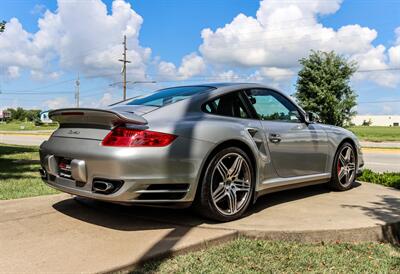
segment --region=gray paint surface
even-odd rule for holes
[[[306,122],[305,112],[284,94],[271,88],[256,84],[226,84],[214,86],[218,88],[202,92],[180,101],[147,112],[140,106],[115,106],[104,110],[82,109],[64,109],[52,111],[55,120],[59,120],[63,126],[64,121],[69,128],[59,128],[49,140],[41,145],[41,163],[46,169],[46,157],[49,155],[85,161],[87,169],[87,183],[83,186],[77,186],[73,180],[67,180],[58,176],[47,181],[49,185],[72,194],[110,201],[127,202],[137,202],[138,197],[152,184],[189,184],[187,195],[173,202],[190,202],[194,199],[201,175],[207,160],[217,146],[227,141],[239,141],[250,150],[255,160],[255,188],[257,192],[272,187],[271,180],[276,184],[281,185],[288,180],[294,184],[313,182],[318,178],[319,183],[327,182],[332,171],[333,159],[339,145],[346,139],[355,143],[360,163],[362,163],[362,156],[359,150],[359,143],[354,134],[342,128]],[[262,121],[255,118],[247,119],[208,114],[201,110],[201,106],[206,102],[225,94],[253,88],[274,90],[297,106],[303,118],[301,123],[293,123]],[[132,128],[145,129],[178,135],[177,139],[169,146],[160,148],[122,148],[101,146],[101,141],[108,132],[103,126],[117,126],[121,122],[127,123],[127,117],[135,121],[142,119],[148,123],[142,125],[128,124]],[[92,183],[94,178],[101,178],[126,181],[120,190],[110,195],[91,193]],[[269,137],[270,133],[280,134],[283,140],[279,143],[272,143]],[[153,199],[139,202],[166,202],[171,200]],[[100,125],[104,128],[92,126],[94,124]],[[134,113],[141,113],[140,117]],[[257,134],[250,134],[251,130]],[[71,128],[75,123],[77,127]]]

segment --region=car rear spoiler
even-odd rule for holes
[[[132,124],[143,125],[147,124],[147,120],[140,116],[132,112],[118,110],[106,109],[82,108],[66,108],[54,110],[49,112],[49,118],[60,123],[60,125],[65,124],[90,124],[110,126],[111,127],[120,124],[127,123]]]

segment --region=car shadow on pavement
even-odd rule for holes
[[[145,215],[140,213],[140,207],[134,206],[128,206],[103,202],[79,197],[75,197],[58,202],[53,205],[53,208],[62,213],[73,218],[95,225],[104,227],[115,230],[126,231],[136,231],[158,229],[166,229],[175,228],[179,225],[160,221],[154,221],[154,219],[146,217]],[[165,214],[162,210],[158,214]]]
[[[217,222],[206,219],[193,212],[192,208],[176,208],[156,207],[132,205],[123,205],[110,203],[79,197],[73,198],[61,201],[53,205],[53,208],[62,213],[85,222],[117,230],[130,231],[163,228],[171,228],[179,226],[196,227],[205,224],[217,224]],[[329,193],[331,191],[324,185],[316,185],[295,189],[267,194],[259,198],[255,204],[251,206],[242,218],[245,218],[257,212],[265,210],[275,205],[307,198],[313,196]],[[354,187],[358,187],[360,184],[356,183]],[[148,227],[144,223],[148,222]],[[143,223],[137,221],[139,220],[143,221]]]
[[[388,195],[377,195],[380,199],[380,201],[371,203],[371,206],[349,205],[343,205],[343,207],[352,208],[358,209],[362,211],[368,216],[378,221],[381,221],[387,224],[382,226],[382,234],[385,241],[395,245],[400,245],[400,224],[398,221],[400,218],[400,199],[396,197]]]
[[[136,265],[138,270],[148,258],[154,259],[154,255],[163,250],[169,250],[161,256],[163,257],[156,256],[157,261],[152,264],[160,264],[163,258],[167,258],[174,254],[172,250],[174,246],[194,228],[206,224],[215,224],[217,223],[203,218],[194,213],[190,208],[167,208],[123,205],[104,202],[78,197],[73,198],[61,201],[53,205],[56,210],[73,218],[92,224],[116,230],[125,231],[133,231],[163,229],[171,229],[168,233],[148,250],[145,253]],[[327,194],[331,191],[324,185],[315,185],[306,187],[273,193],[268,194],[259,198],[255,204],[250,207],[244,218],[260,211],[267,210],[275,205],[308,198],[313,196]],[[399,207],[398,201],[392,201],[394,206]],[[360,186],[362,184],[356,183],[354,187]]]
[[[141,258],[135,265],[135,269],[140,272],[144,263],[150,259],[152,260],[152,265],[160,265],[164,259],[170,257],[175,254],[173,250],[174,246],[179,242],[194,228],[206,224],[217,224],[217,223],[203,218],[196,214],[189,208],[166,208],[123,205],[104,202],[79,197],[75,197],[58,202],[53,205],[53,208],[62,213],[76,219],[95,225],[121,231],[140,231],[145,230],[168,229],[170,230],[164,237],[147,250]],[[307,187],[268,194],[259,198],[255,204],[251,206],[243,218],[260,211],[265,210],[275,205],[307,198],[316,195],[322,195],[331,191],[325,185],[316,185]],[[357,183],[355,187],[361,185]]]

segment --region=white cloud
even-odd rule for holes
[[[206,66],[204,61],[203,58],[194,53],[190,53],[192,54],[187,55],[182,59],[182,63],[178,70],[179,75],[186,79],[199,74],[203,72],[204,71]]]
[[[355,74],[355,80],[369,80],[375,82],[381,86],[392,87],[396,87],[400,80],[398,72],[393,71],[383,71],[387,69],[391,68],[387,61],[387,57],[385,53],[385,47],[382,45],[378,45],[377,47],[373,47],[368,51],[353,55],[352,58],[354,60],[358,63],[359,67],[360,73]],[[369,70],[376,70],[378,71],[363,72],[361,71],[367,71]]]
[[[45,72],[41,70],[36,69],[32,69],[30,72],[30,74],[31,78],[38,81],[47,80],[51,79],[52,80],[58,79],[62,74],[62,72],[61,71]]]
[[[122,64],[117,60],[121,58],[123,34],[127,36],[128,49],[127,56],[132,63],[128,65],[128,74],[139,79],[145,76],[146,63],[150,57],[151,49],[141,47],[139,43],[139,32],[144,19],[132,9],[130,4],[122,0],[113,1],[110,15],[107,11],[107,7],[101,0],[79,1],[58,0],[58,9],[54,13],[47,10],[38,22],[39,30],[35,33],[30,33],[24,30],[18,19],[14,18],[7,23],[5,31],[0,37],[0,63],[6,66],[17,66],[21,68],[32,70],[32,75],[37,76],[41,74],[48,75],[55,69],[50,66],[52,60],[58,60],[61,69],[79,70],[84,73],[93,75],[119,73]]]
[[[20,70],[18,66],[9,66],[7,69],[7,74],[8,78],[13,79],[18,78],[20,74]]]
[[[295,72],[289,69],[280,68],[274,67],[264,67],[259,70],[261,75],[262,75],[272,80],[273,81],[280,81],[287,80],[291,78],[295,75]]]
[[[203,41],[199,48],[200,51],[207,62],[215,65],[258,68],[261,75],[276,81],[285,81],[286,77],[276,77],[280,74],[291,74],[289,69],[298,67],[298,60],[308,55],[311,49],[327,51],[333,50],[337,52],[360,62],[360,69],[369,68],[380,68],[385,69],[389,67],[388,59],[388,52],[383,45],[374,46],[372,43],[378,35],[376,30],[361,26],[356,24],[343,26],[336,30],[325,26],[318,22],[319,16],[334,13],[340,8],[341,0],[326,1],[322,0],[309,1],[295,0],[291,1],[261,0],[259,8],[255,17],[239,14],[229,23],[223,27],[212,30],[208,28],[202,30],[201,34]],[[382,85],[393,87],[398,83],[398,78],[389,72],[381,72],[378,80],[375,76],[368,78]],[[389,54],[393,64],[399,62],[400,48],[389,48]],[[400,34],[399,28],[396,34]],[[399,35],[396,41],[400,41]]]
[[[394,32],[395,32],[396,39],[395,44],[400,45],[400,26],[396,28]]]
[[[99,106],[107,106],[111,104],[116,101],[113,98],[111,93],[105,93],[101,99],[99,101]]]
[[[230,82],[240,81],[241,79],[241,77],[236,73],[232,70],[227,70],[229,71],[220,72],[222,73],[217,74],[217,78],[216,79],[217,81]]]
[[[388,52],[390,61],[392,66],[395,67],[400,67],[400,45],[392,47],[388,50]]]
[[[36,14],[42,15],[46,10],[46,6],[41,4],[35,4],[35,5],[30,12],[33,15],[38,15]]]
[[[397,27],[395,30],[395,37],[396,35],[395,45],[388,50],[389,57],[391,66],[396,67],[400,67],[400,27]]]
[[[178,69],[173,63],[163,61],[159,62],[158,67],[158,72],[161,79],[178,80],[185,80],[189,78],[200,74],[205,71],[206,65],[202,57],[195,53],[191,53],[183,57],[181,64]]]
[[[40,55],[40,50],[32,41],[32,34],[25,31],[20,23],[17,18],[12,18],[6,25],[5,31],[0,35],[0,64],[8,69],[8,67],[16,67],[32,69],[38,69],[44,67],[44,61]]]
[[[57,97],[59,98],[50,99],[52,100],[47,100],[44,102],[44,106],[48,107],[50,109],[56,109],[68,107],[71,107],[72,105],[67,98],[63,97]]]

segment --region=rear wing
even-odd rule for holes
[[[60,125],[67,124],[86,124],[110,126],[111,127],[119,124],[126,123],[134,124],[143,125],[147,124],[147,120],[140,116],[132,112],[123,111],[119,110],[106,109],[82,108],[65,108],[54,110],[49,112],[49,118],[60,123]]]

